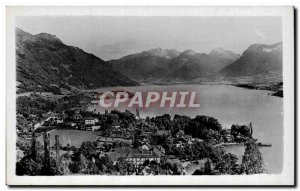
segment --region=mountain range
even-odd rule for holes
[[[256,44],[252,45],[240,55],[230,51],[219,48],[213,49],[209,54],[196,52],[192,50],[186,50],[182,52],[172,49],[167,49],[157,48],[126,56],[116,60],[105,61],[92,54],[86,52],[76,47],[66,45],[56,36],[45,33],[41,33],[36,35],[32,35],[16,27],[16,52],[18,92],[42,91],[59,92],[63,89],[93,89],[101,87],[116,86],[130,86],[139,85],[139,82],[149,79],[159,80],[160,79],[190,81],[197,78],[232,77],[252,76],[271,73],[282,74],[282,43],[277,43],[272,45]]]
[[[117,60],[111,60],[110,63],[112,63],[113,67],[118,70],[124,74],[137,81],[150,78],[158,78],[181,79],[187,80],[199,77],[206,77],[211,75],[219,71],[235,61],[240,58],[240,55],[234,53],[223,49],[219,48],[212,50],[209,54],[201,53],[194,52],[193,50],[186,50],[182,52],[179,52],[173,49],[165,49],[158,48],[147,51],[143,51],[143,52],[126,56]]]
[[[85,52],[79,48],[66,45],[59,39],[56,36],[45,33],[41,33],[36,35],[32,35],[16,27],[16,61],[17,71],[18,93],[34,91],[42,91],[59,92],[61,88],[70,89],[74,88],[85,89],[90,89],[109,86],[128,86],[139,85],[137,83],[113,68],[110,64],[91,54]]]
[[[282,74],[282,42],[270,45],[256,44],[250,46],[240,55],[224,49],[220,48],[213,49],[209,54],[202,53],[198,53],[192,50],[186,50],[182,52],[179,52],[173,49],[170,50],[158,48],[143,52],[126,56],[117,60],[113,60],[109,61],[113,66],[116,69],[127,76],[137,81],[140,81],[151,78],[156,79],[160,78],[169,79],[191,80],[197,78],[209,78],[219,76],[228,77],[251,76],[272,73]]]

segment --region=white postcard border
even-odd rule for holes
[[[294,12],[293,7],[7,7],[7,36],[6,40],[7,50],[7,73],[6,124],[6,183],[9,185],[294,185],[294,136],[294,51]],[[67,176],[15,176],[16,149],[16,74],[15,51],[15,17],[19,16],[282,16],[283,40],[283,72],[284,100],[284,159],[283,170],[281,174],[277,174],[249,175],[245,176],[241,175],[203,176],[114,176],[89,175]]]

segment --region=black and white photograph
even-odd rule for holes
[[[49,7],[49,14],[45,13],[46,7],[9,7],[8,12],[8,54],[13,56],[7,60],[8,70],[7,84],[8,98],[12,104],[8,107],[7,138],[7,184],[18,185],[221,185],[289,185],[294,183],[294,82],[293,7],[284,7],[178,8],[165,7],[141,8],[85,8]]]

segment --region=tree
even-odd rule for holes
[[[50,158],[50,166],[48,167],[43,167],[42,170],[42,175],[48,175],[52,176],[57,175],[63,175],[63,173],[60,168],[57,164],[56,160],[52,158]]]
[[[96,163],[99,169],[104,172],[110,174],[114,173],[112,172],[115,171],[115,168],[112,161],[111,160],[107,155],[106,155],[102,157],[99,160],[98,159]]]
[[[151,122],[151,120],[149,116],[147,116],[145,121],[149,123]]]
[[[173,167],[172,170],[175,176],[176,175],[181,175],[182,173],[182,164],[178,163],[174,163],[172,167]]]
[[[264,166],[263,159],[255,140],[253,138],[246,143],[246,147],[242,162],[241,167],[241,172],[244,173],[249,174],[253,174],[264,173],[265,171]]]
[[[194,137],[195,137],[203,139],[207,139],[209,130],[215,131],[219,132],[222,128],[221,124],[218,121],[218,120],[212,117],[201,115],[199,115],[194,118],[195,119],[183,118],[184,122],[185,123],[182,123],[184,127],[185,134],[191,135]],[[180,120],[179,116],[176,116],[176,122],[179,123],[181,119]]]
[[[135,171],[135,165],[133,163],[129,163],[127,166],[128,172],[130,174],[134,173]]]
[[[231,134],[235,137],[240,134],[240,135],[251,138],[252,136],[252,125],[251,122],[249,126],[243,125],[241,126],[236,124],[232,125],[231,130]]]
[[[151,161],[150,164],[151,171],[156,175],[160,174],[159,173],[159,164],[155,161]]]
[[[95,144],[89,141],[85,142],[83,142],[80,148],[80,152],[87,158],[90,159],[92,155],[93,156],[94,155],[96,151]]]
[[[57,168],[58,168],[58,173],[61,175],[67,175],[71,174],[71,172],[69,168],[70,162],[71,164],[71,159],[69,155],[67,154],[69,153],[64,153],[66,154],[63,154],[60,160],[60,162]]]
[[[225,153],[216,164],[214,170],[217,174],[228,174],[232,175],[235,174],[239,174],[239,165],[237,164],[236,163],[238,159],[237,159],[236,155],[229,153]]]
[[[127,173],[127,167],[128,165],[124,157],[120,157],[117,162],[116,166],[118,171],[119,171],[121,175],[126,175]]]
[[[33,176],[42,174],[41,173],[42,164],[35,162],[32,158],[28,157],[24,157],[21,161],[16,163],[16,174],[19,175],[29,175]]]
[[[88,161],[87,166],[87,170],[86,168],[85,174],[99,174],[100,172],[96,164],[91,161]]]
[[[213,171],[211,165],[211,160],[207,158],[206,162],[204,164],[204,169],[199,169],[195,170],[193,174],[191,175],[212,175],[213,173]]]
[[[79,172],[81,168],[81,162],[79,161],[73,161],[69,164],[69,168],[72,174],[73,172],[74,174],[79,173]]]
[[[208,158],[204,165],[204,174],[208,175],[212,174],[212,170],[210,161]]]
[[[102,171],[99,171],[99,169],[96,164],[92,162],[93,161],[87,159],[84,155],[79,152],[78,153],[74,153],[73,161],[69,164],[69,168],[72,173],[77,174],[98,174]]]
[[[140,142],[141,138],[141,131],[140,130],[136,130],[135,134],[134,132],[133,148],[139,148],[137,147],[141,146],[141,140]]]
[[[146,161],[142,164],[145,166],[149,166],[150,165],[150,161],[148,160],[144,160]]]

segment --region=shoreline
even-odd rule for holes
[[[95,91],[99,91],[99,89],[114,88],[138,87],[155,86],[168,86],[187,85],[217,85],[232,86],[245,89],[254,90],[260,90],[269,91],[268,95],[279,97],[283,97],[283,90],[280,90],[280,88],[275,87],[272,85],[269,87],[265,86],[261,87],[255,84],[251,83],[232,83],[234,82],[228,83],[220,82],[216,82],[210,81],[212,82],[206,82],[202,83],[196,82],[185,82],[165,83],[160,84],[156,83],[149,83],[141,84],[137,86],[115,86],[101,87],[93,89],[83,89],[76,93],[87,93]],[[35,92],[37,94],[42,94],[40,93],[48,94],[52,94],[52,96],[66,96],[71,94],[55,94],[52,92]],[[26,96],[30,96],[30,94],[35,93],[33,92],[24,92],[20,93],[16,93],[17,97]]]

